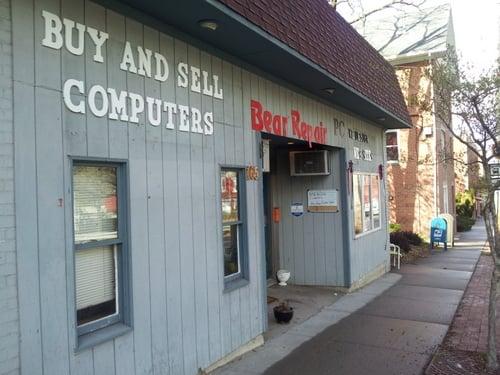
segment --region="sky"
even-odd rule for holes
[[[460,0],[451,0],[452,12],[456,43],[456,48],[460,55],[463,61],[471,63],[476,71],[480,71],[492,67],[499,55],[500,13],[500,0],[476,0],[472,1]]]
[[[493,67],[499,55],[500,19],[500,0],[406,0],[415,4],[424,2],[424,7],[434,6],[444,3],[451,4],[454,29],[455,34],[456,48],[463,63],[467,62],[471,64],[476,72],[479,72]],[[371,9],[375,9],[392,1],[391,0],[339,0],[338,10],[347,20],[354,18],[353,14],[361,12],[360,3],[366,12]],[[348,1],[356,7],[355,12],[346,6],[346,1]],[[411,11],[411,7],[405,6],[399,6],[398,9]]]

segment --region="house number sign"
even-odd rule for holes
[[[246,176],[247,180],[254,181],[258,180],[259,176],[259,170],[257,166],[255,166],[251,165],[246,168]]]

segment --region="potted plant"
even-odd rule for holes
[[[293,316],[294,310],[292,309],[294,308],[289,305],[288,301],[283,301],[273,308],[275,320],[279,323],[289,323]]]

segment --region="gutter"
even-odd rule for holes
[[[444,57],[446,56],[446,51],[440,50],[439,51],[427,52],[413,54],[397,55],[389,56],[385,57],[388,62],[392,65],[395,66],[403,64],[418,62],[429,60],[432,60]]]

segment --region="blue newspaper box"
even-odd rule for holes
[[[430,238],[430,245],[431,249],[434,247],[434,243],[438,243],[443,242],[445,251],[447,251],[447,223],[445,219],[441,218],[435,218],[431,221]]]

